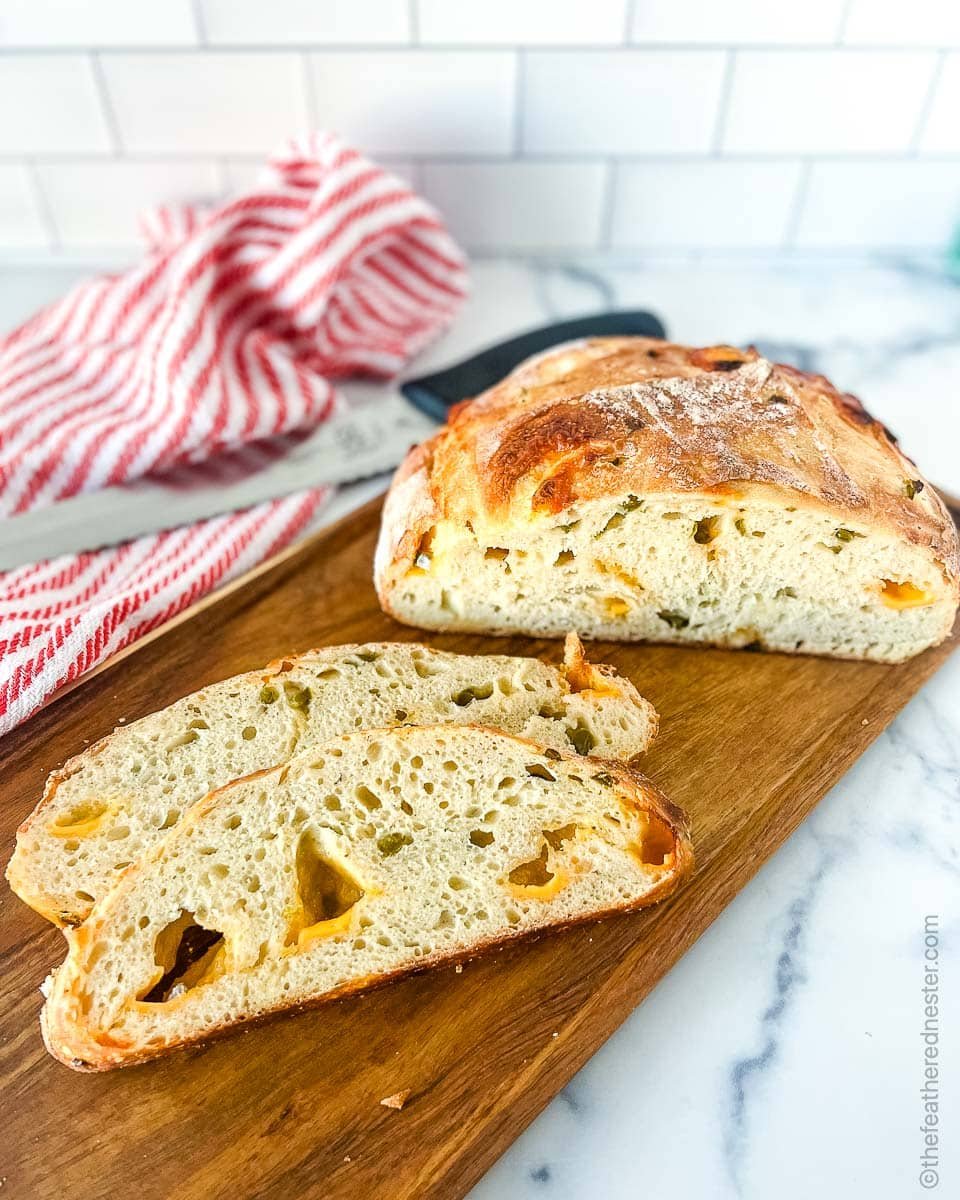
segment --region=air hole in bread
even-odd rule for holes
[[[247,726],[243,728],[241,735],[244,740],[249,741],[255,739],[257,735],[257,729],[253,726]]]
[[[50,833],[56,837],[81,838],[97,831],[109,810],[106,804],[86,803],[75,807],[68,812],[60,815],[49,828]]]
[[[216,977],[217,963],[222,962],[224,940],[222,932],[205,928],[198,923],[194,914],[186,910],[181,910],[180,916],[158,933],[154,945],[154,958],[161,975],[138,999],[147,1003],[165,1003]]]
[[[572,839],[576,836],[577,827],[575,823],[571,823],[553,830],[544,830],[543,835],[545,840],[550,847],[555,850],[560,850],[564,842]]]
[[[673,832],[664,821],[652,814],[648,814],[644,830],[636,850],[636,854],[640,862],[646,865],[663,866],[672,855],[675,841]]]
[[[534,763],[527,765],[526,769],[528,774],[534,777],[550,782],[555,782],[556,778],[547,767],[541,764]]]
[[[882,579],[881,597],[882,601],[887,607],[895,609],[904,609],[929,605],[933,600],[932,595],[908,581],[900,582]]]
[[[606,616],[613,618],[619,618],[627,615],[630,607],[628,601],[621,597],[617,596],[608,596],[603,599],[603,606]]]
[[[364,785],[359,785],[355,791],[355,798],[369,811],[376,811],[382,807],[382,802],[379,797]]]
[[[285,945],[303,944],[318,936],[336,932],[344,932],[348,922],[344,920],[364,894],[364,890],[343,865],[325,854],[312,831],[308,830],[299,839],[295,861],[297,884],[297,911],[288,928]]]
[[[469,837],[471,844],[480,848],[484,848],[492,844],[494,840],[494,834],[489,831],[477,829],[470,832]]]
[[[167,742],[164,748],[167,752],[197,741],[199,738],[199,734],[195,729],[189,728],[181,734]]]
[[[429,569],[432,561],[433,543],[436,531],[436,527],[431,527],[420,538],[414,557],[414,567],[420,571],[425,572]]]
[[[413,844],[413,838],[408,834],[394,831],[382,834],[377,841],[377,849],[383,857],[391,857],[401,851],[405,846]]]
[[[719,532],[719,517],[715,516],[704,517],[694,523],[693,540],[698,544],[707,544],[713,541]]]
[[[596,737],[581,719],[575,727],[566,731],[567,737],[573,747],[578,754],[586,756],[596,747]]]
[[[503,561],[509,556],[509,550],[504,548],[496,547],[489,547],[485,550],[484,557],[486,560],[499,561]]]
[[[491,698],[493,691],[493,685],[489,684],[468,687],[463,689],[452,697],[454,703],[459,707],[465,707],[477,700],[481,700]]]
[[[284,695],[288,706],[295,710],[307,713],[312,695],[309,688],[291,681],[284,681],[283,686]]]
[[[554,880],[554,873],[548,870],[547,864],[549,851],[549,847],[545,841],[537,858],[519,864],[510,871],[507,877],[509,882],[514,886],[523,888],[536,887],[542,887]]]
[[[557,556],[554,562],[554,566],[562,566],[574,561],[575,555],[571,550],[562,550]]]
[[[624,518],[624,514],[618,511],[611,516],[603,527],[594,537],[599,537],[611,530],[619,527],[623,524]]]

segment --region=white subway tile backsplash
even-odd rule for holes
[[[724,151],[742,153],[811,154],[864,154],[904,151],[909,148],[928,90],[936,55],[924,52],[747,51],[737,54],[722,143]]]
[[[843,41],[850,44],[902,46],[920,45],[941,47],[960,45],[960,3],[956,0],[912,0],[906,9],[902,0],[852,0],[846,20]]]
[[[258,186],[265,167],[264,157],[245,159],[227,159],[223,163],[225,193],[232,194]],[[397,175],[406,185],[416,187],[416,165],[410,160],[395,160],[382,156],[377,156],[377,162]]]
[[[706,43],[729,45],[758,43],[777,44],[832,43],[838,34],[846,0],[806,0],[802,3],[788,5],[777,0],[636,0],[630,37],[636,43]]]
[[[545,52],[531,51],[527,56],[523,124],[523,150],[535,153],[579,154],[586,153],[614,154],[679,153],[710,149],[721,91],[726,55],[712,51],[617,51]]]
[[[183,196],[232,194],[254,185],[268,153],[310,127],[336,131],[434,200],[467,247],[487,253],[639,248],[646,252],[934,247],[952,238],[960,187],[960,0],[804,0],[803,5],[742,0],[247,0],[0,0],[0,223],[0,253],[32,246],[38,254],[136,250],[138,210]]]
[[[619,44],[623,41],[628,7],[627,0],[539,0],[486,0],[481,2],[459,3],[454,0],[414,0],[418,4],[420,40],[425,43],[509,45],[514,44],[569,44],[578,45]]]
[[[960,231],[960,162],[828,162],[813,165],[795,243],[803,249],[839,249],[880,247],[901,248],[933,248],[946,245]]]
[[[104,55],[102,65],[124,151],[143,154],[252,153],[273,150],[287,138],[305,131],[309,124],[301,57],[292,53],[209,53],[200,55],[174,54]]]
[[[107,125],[102,110],[91,63],[85,56],[69,54],[47,55],[22,54],[0,56],[0,153],[14,154],[75,153],[81,152],[106,153],[111,149]]]
[[[198,39],[191,0],[87,0],[4,0],[0,9],[0,46],[7,47],[86,47],[180,45],[194,45]]]
[[[34,188],[27,167],[21,164],[0,164],[0,248],[46,248],[50,239],[38,206]]]
[[[505,162],[501,163],[424,164],[422,171],[423,194],[442,212],[455,236],[469,249],[503,248],[515,251],[557,247],[591,248],[599,243],[606,183],[606,167],[599,163],[557,163]]]
[[[668,161],[621,164],[616,172],[611,240],[615,248],[637,247],[651,250],[773,248],[783,245],[799,187],[801,168],[800,162],[727,162],[702,160],[683,162]]]
[[[310,56],[319,125],[339,132],[367,152],[402,155],[415,154],[487,155],[510,152],[513,140],[516,61],[513,55],[499,52],[413,51],[317,53]]]
[[[946,55],[919,142],[919,147],[922,153],[960,153],[960,53]]]
[[[69,249],[139,246],[144,244],[139,232],[138,216],[145,210],[159,204],[187,201],[209,202],[216,199],[221,190],[219,171],[214,163],[175,161],[128,162],[67,162],[39,164],[38,171],[41,186],[62,245]]]
[[[410,6],[407,0],[269,0],[199,0],[201,17],[209,44],[263,45],[311,43],[360,44],[402,43],[410,40]]]

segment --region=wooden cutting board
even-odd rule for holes
[[[4,1116],[0,1168],[4,1197],[72,1198],[311,1198],[363,1200],[460,1197],[620,1024],[949,654],[955,641],[896,667],[787,656],[649,646],[595,644],[592,654],[630,676],[661,712],[661,735],[644,768],[691,816],[699,870],[684,892],[656,909],[514,947],[456,971],[451,967],[303,1014],[282,1018],[147,1066],[103,1075],[75,1075],[45,1055],[38,1032],[39,984],[63,953],[62,937],[3,888],[0,904],[0,1088]],[[0,850],[8,858],[16,825],[33,807],[48,771],[90,741],[209,682],[315,645],[422,637],[443,649],[540,655],[558,662],[558,642],[425,635],[396,624],[380,613],[369,578],[380,504],[374,502],[193,609],[58,699],[0,745]],[[401,1112],[381,1106],[379,1100],[407,1088],[411,1095]]]

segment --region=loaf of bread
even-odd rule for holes
[[[58,924],[78,924],[126,867],[149,851],[195,802],[211,791],[243,775],[287,762],[294,755],[348,730],[404,724],[470,723],[489,725],[531,738],[544,745],[628,760],[644,751],[656,733],[657,713],[613,668],[589,665],[577,637],[569,637],[562,669],[526,657],[452,655],[415,644],[381,644],[316,650],[213,685],[113,733],[73,759],[49,778],[42,801],[20,829],[7,875],[12,887],[28,904]]]
[[[468,957],[515,937],[649,905],[670,893],[693,867],[684,817],[641,776],[620,763],[553,750],[491,729],[446,725],[348,733],[282,767],[234,782],[194,806],[151,854],[128,870],[80,928],[67,930],[68,958],[46,983],[42,1026],[49,1051],[74,1069],[100,1070],[138,1062],[267,1013],[342,996],[439,963]]]
[[[382,607],[399,620],[419,627],[554,636],[572,627],[588,637],[751,647],[897,662],[943,640],[952,627],[958,600],[958,534],[942,502],[880,424],[852,396],[839,393],[827,380],[723,345],[699,350],[649,339],[621,338],[569,343],[524,363],[495,388],[452,411],[449,424],[407,456],[386,499],[374,576]]]

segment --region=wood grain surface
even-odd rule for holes
[[[1,1195],[56,1200],[307,1198],[363,1200],[460,1197],[627,1016],[949,654],[956,640],[900,667],[714,650],[596,644],[592,657],[616,664],[661,711],[661,736],[643,767],[691,816],[698,861],[696,876],[681,894],[654,910],[527,943],[465,966],[418,976],[373,993],[267,1023],[146,1066],[102,1075],[78,1076],[47,1057],[38,1034],[39,984],[64,953],[61,935],[3,888],[0,903],[0,1092],[2,1096]],[[121,720],[133,720],[204,684],[314,645],[385,639],[426,640],[446,650],[532,654],[559,661],[558,642],[423,634],[397,625],[379,611],[369,577],[379,511],[378,500],[191,611],[78,685],[0,743],[0,850],[8,858],[16,826],[36,802],[48,771]],[[411,1096],[400,1112],[378,1101],[407,1088]]]

